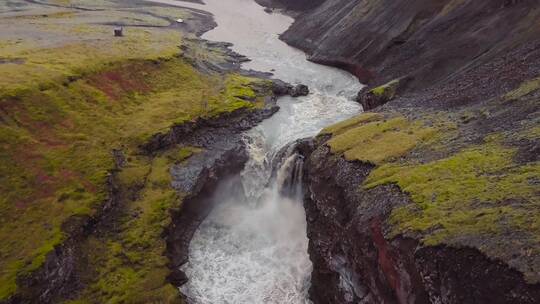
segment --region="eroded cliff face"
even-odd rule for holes
[[[540,286],[527,283],[520,272],[509,268],[506,264],[486,258],[484,254],[472,248],[455,248],[444,245],[434,246],[424,246],[415,238],[391,235],[390,218],[393,210],[412,204],[410,198],[394,185],[387,185],[366,191],[359,191],[358,186],[364,182],[374,166],[363,162],[350,162],[331,153],[323,138],[319,138],[317,147],[308,159],[305,183],[306,195],[305,205],[308,223],[309,253],[314,265],[310,294],[314,303],[507,303],[537,303],[540,299]]]
[[[397,78],[409,78],[408,86],[418,89],[445,79],[467,68],[492,59],[495,54],[513,49],[517,44],[538,38],[539,12],[536,1],[519,1],[497,0],[482,1],[462,0],[457,1],[449,0],[436,1],[426,0],[403,1],[381,0],[327,0],[321,5],[299,16],[294,24],[281,36],[286,42],[307,52],[312,60],[344,68],[357,75],[363,83],[382,84]]]

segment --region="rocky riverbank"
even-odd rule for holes
[[[535,303],[540,301],[540,260],[538,191],[540,134],[538,133],[540,88],[539,33],[536,25],[540,19],[538,4],[532,1],[365,1],[326,0],[316,7],[300,11],[294,24],[282,36],[283,40],[306,51],[312,60],[348,70],[369,85],[357,98],[369,112],[326,129],[313,143],[313,152],[307,155],[305,184],[310,244],[309,252],[314,265],[311,294],[314,303]]]

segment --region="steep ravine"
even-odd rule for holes
[[[263,13],[262,8],[237,0],[247,8],[240,11],[221,0],[206,0],[219,25],[209,36],[236,44],[232,48],[253,59],[242,67],[274,72],[277,79],[310,85],[310,95],[296,99],[286,97],[276,100],[276,95],[296,95],[294,89],[281,82],[243,76],[269,76],[239,69],[246,58],[229,50],[226,44],[184,38],[181,57],[133,62],[59,85],[61,91],[84,80],[108,93],[107,98],[139,98],[142,79],[123,79],[120,75],[148,75],[144,69],[179,68],[171,79],[183,78],[186,72],[222,86],[216,99],[232,100],[229,108],[216,108],[218,114],[189,119],[145,136],[137,146],[121,145],[105,156],[115,163],[107,182],[107,199],[92,216],[73,216],[60,227],[70,237],[54,247],[38,270],[17,278],[17,293],[1,303],[52,303],[68,301],[147,303],[218,303],[222,302],[257,303],[269,300],[280,303],[308,303],[306,288],[310,278],[309,299],[314,303],[540,303],[540,215],[539,204],[540,43],[537,30],[539,10],[534,1],[341,1],[292,1],[298,19],[281,38],[309,53],[312,61],[343,68],[371,85],[357,97],[368,112],[340,122],[362,111],[352,98],[361,87],[353,76],[335,69],[305,62],[304,55],[275,39],[292,21],[284,15]],[[205,14],[189,20],[187,27],[209,17]],[[120,89],[107,87],[111,79],[119,80]],[[305,251],[304,226],[307,230],[309,261]],[[78,193],[67,193],[62,200],[80,197]],[[184,5],[172,0],[157,0],[163,3]],[[182,285],[183,299],[179,297],[177,287]],[[244,252],[252,253],[247,264]],[[228,27],[218,27],[225,20]]]
[[[305,154],[307,160],[304,182],[310,257],[313,263],[311,298],[315,303],[537,303],[540,299],[540,261],[538,189],[539,170],[540,74],[538,21],[540,8],[536,1],[350,1],[328,0],[314,8],[298,11],[295,23],[280,37],[285,41],[306,51],[312,60],[346,69],[370,85],[358,95],[358,100],[369,112],[326,129],[310,143],[312,152]]]

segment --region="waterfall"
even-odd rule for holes
[[[282,196],[296,199],[300,201],[302,200],[302,179],[303,173],[304,157],[296,151],[296,143],[292,143],[284,148],[285,153],[279,154],[281,157],[278,162],[278,166],[274,168],[277,171],[275,175],[275,181],[277,189]]]
[[[245,134],[244,141],[249,159],[239,177],[230,181],[222,183],[222,188],[216,191],[216,207],[195,234],[190,247],[189,263],[182,268],[190,280],[180,289],[188,295],[190,304],[217,303],[276,303],[307,304],[311,263],[307,254],[306,220],[302,202],[302,193],[303,157],[298,153],[295,142],[280,148],[271,142],[261,128],[256,128]],[[240,195],[233,195],[230,190],[234,187],[234,183],[240,184],[245,191]]]
[[[246,198],[253,202],[257,203],[266,195],[277,195],[302,201],[302,182],[304,158],[297,150],[297,145],[296,141],[288,144],[280,149],[275,150],[266,142],[262,130],[256,129],[243,138],[250,157],[241,175]]]
[[[303,156],[296,153],[287,157],[284,162],[282,166],[278,169],[277,176],[277,180],[276,180],[278,189],[282,195],[289,197],[298,197],[301,193],[301,188],[303,164]]]

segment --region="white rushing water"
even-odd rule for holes
[[[308,85],[311,93],[307,96],[298,98],[283,97],[278,100],[280,111],[244,135],[250,158],[241,176],[229,181],[224,181],[215,195],[216,207],[198,229],[190,245],[189,262],[182,267],[190,281],[180,289],[189,299],[190,303],[212,304],[225,303],[239,304],[272,303],[309,303],[307,296],[311,266],[307,250],[306,222],[300,189],[295,189],[287,195],[282,194],[283,184],[299,188],[298,179],[295,184],[286,181],[296,171],[296,179],[303,163],[300,157],[293,152],[279,153],[284,147],[298,139],[316,135],[323,127],[359,113],[362,109],[352,99],[362,86],[353,76],[343,71],[307,61],[304,53],[288,46],[278,39],[278,35],[287,29],[293,21],[290,17],[277,13],[269,14],[252,0],[205,0],[206,5],[202,5],[171,0],[155,0],[159,2],[205,10],[214,14],[218,27],[204,35],[207,40],[233,42],[233,50],[250,58],[251,62],[243,64],[243,68],[275,73],[275,77],[294,84],[301,83]],[[272,164],[279,160],[281,165],[273,172]],[[243,191],[233,191],[240,184]]]

